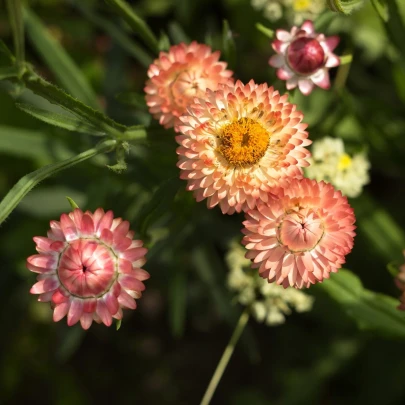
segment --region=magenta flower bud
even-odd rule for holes
[[[272,56],[269,60],[269,64],[273,67],[277,68],[277,75],[280,80],[286,80],[286,86],[289,91],[298,86],[299,90],[305,95],[310,94],[315,84],[324,89],[330,89],[329,69],[340,65],[340,59],[333,52],[339,42],[339,37],[335,36],[325,37],[324,34],[319,34],[315,32],[312,21],[305,21],[301,27],[294,26],[290,32],[283,30],[276,30],[276,38],[271,45],[277,54]]]
[[[302,37],[293,41],[287,49],[287,59],[290,67],[296,72],[303,75],[311,74],[317,71],[323,66],[325,58],[325,53],[321,45],[316,39],[304,37]]]

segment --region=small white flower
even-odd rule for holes
[[[312,147],[312,158],[310,159],[311,165],[306,170],[306,175],[310,178],[315,179],[319,181],[323,180],[331,183],[344,194],[353,198],[358,196],[362,193],[363,186],[369,182],[369,175],[370,163],[364,153],[359,153],[351,156],[345,152],[344,144],[342,140],[338,138],[326,137],[320,140],[315,141]]]
[[[285,316],[290,314],[293,307],[299,312],[305,312],[311,310],[313,303],[313,297],[309,296],[300,290],[289,288],[285,289],[281,286],[274,283],[269,283],[258,275],[257,271],[250,269],[251,261],[244,257],[246,251],[238,242],[233,241],[226,256],[226,261],[230,270],[227,279],[227,285],[229,289],[235,293],[239,303],[243,305],[250,305],[253,317],[259,322],[264,322],[268,325],[278,325],[285,322]]]

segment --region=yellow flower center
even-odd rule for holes
[[[338,164],[338,170],[341,171],[348,169],[352,164],[352,158],[347,154],[343,154],[340,158]]]
[[[265,154],[268,147],[270,135],[261,124],[250,118],[241,118],[223,126],[219,132],[219,137],[221,142],[216,151],[222,155],[231,166],[238,167],[247,167],[256,164]]]
[[[303,11],[308,9],[309,8],[311,4],[311,0],[294,0],[293,7],[295,11]]]

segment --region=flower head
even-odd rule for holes
[[[319,181],[324,180],[331,183],[345,195],[352,198],[360,195],[364,185],[369,182],[369,177],[368,172],[370,168],[370,163],[364,153],[359,153],[352,155],[346,153],[343,141],[339,138],[326,137],[320,140],[315,141],[312,147],[312,156],[309,160],[311,164],[305,171],[307,176]]]
[[[238,243],[233,242],[226,256],[226,261],[230,270],[228,274],[227,281],[228,286],[236,295],[238,301],[243,305],[247,305],[251,306],[253,316],[260,322],[264,321],[269,325],[277,325],[285,322],[285,316],[290,314],[293,307],[297,312],[305,312],[311,310],[313,303],[313,298],[301,291],[294,289],[287,289],[275,284],[270,284],[251,269],[249,269],[251,262],[244,257],[246,250]]]
[[[219,62],[220,52],[213,52],[209,46],[195,42],[188,45],[183,43],[171,47],[168,52],[161,52],[158,58],[150,66],[148,72],[149,79],[145,85],[146,100],[150,113],[166,128],[173,127],[178,121],[178,117],[185,112],[187,106],[197,97],[203,97],[207,88],[215,90],[220,83],[232,84],[232,71],[226,69],[227,63]]]
[[[67,322],[70,327],[79,321],[84,329],[88,329],[94,321],[110,326],[113,318],[122,319],[122,308],[136,309],[135,298],[140,298],[145,287],[142,281],[149,278],[149,274],[141,268],[146,261],[144,257],[147,251],[140,240],[133,240],[134,232],[129,230],[129,222],[118,218],[114,219],[112,211],[105,212],[100,208],[93,213],[76,209],[70,213],[61,215],[60,221],[51,221],[47,237],[34,237],[38,254],[31,256],[26,260],[28,269],[39,274],[37,278],[38,282],[32,287],[30,293],[39,294],[39,302],[50,302],[54,308],[53,320],[57,322],[67,315]]]
[[[183,124],[178,126],[178,131],[182,133],[176,139],[180,146],[177,150],[179,156],[178,167],[182,170],[180,178],[188,180],[188,189],[193,191],[198,202],[206,198],[209,209],[219,204],[223,213],[230,214],[255,207],[257,199],[267,201],[270,193],[277,187],[286,184],[288,178],[302,178],[302,168],[308,165],[309,152],[304,148],[312,142],[307,139],[306,124],[300,123],[303,117],[302,113],[296,110],[296,106],[287,102],[287,95],[282,96],[266,84],[257,85],[253,80],[245,85],[238,80],[234,86],[221,85],[217,91],[207,90],[205,98],[197,99],[180,118]]]
[[[348,203],[346,198],[330,184],[307,179],[291,180],[290,185],[276,198],[267,204],[259,202],[257,208],[246,213],[246,219],[243,223],[245,227],[242,231],[245,235],[243,241],[248,251],[246,257],[254,261],[252,267],[259,268],[260,276],[285,287],[292,286],[299,288],[306,287],[329,277],[329,272],[336,272],[345,261],[345,257],[351,250],[353,246],[355,217],[353,210]]]
[[[324,89],[329,89],[330,85],[329,74],[328,69],[340,65],[340,59],[332,52],[339,43],[339,37],[335,36],[327,37],[314,31],[314,27],[312,21],[306,20],[300,28],[294,26],[290,32],[282,30],[277,30],[276,35],[277,39],[272,44],[273,49],[278,53],[269,59],[269,64],[277,69],[277,75],[280,80],[287,80],[286,86],[288,90],[295,88],[298,85],[300,91],[305,95],[310,94],[315,84]]]

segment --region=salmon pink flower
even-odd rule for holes
[[[259,268],[259,275],[269,281],[286,287],[291,286],[298,288],[306,287],[329,278],[330,272],[336,272],[345,261],[345,257],[353,247],[355,215],[346,198],[330,184],[308,179],[300,180],[292,180],[289,186],[280,192],[279,196],[268,203],[259,202],[257,208],[246,213],[243,243],[249,251],[245,256],[253,261],[252,268]]]
[[[232,84],[232,71],[226,69],[227,64],[219,61],[220,51],[213,52],[209,46],[195,42],[188,45],[183,43],[171,47],[168,52],[161,52],[158,58],[150,66],[148,72],[149,79],[144,90],[146,94],[146,102],[153,117],[159,120],[160,124],[167,128],[173,127],[181,114],[185,112],[187,106],[193,101],[194,97],[203,97],[207,88],[215,90],[220,83]]]
[[[310,94],[313,89],[314,84],[324,89],[329,89],[330,85],[329,74],[329,69],[340,65],[340,59],[333,52],[339,42],[339,36],[334,36],[326,37],[322,34],[316,33],[312,21],[306,20],[300,28],[294,26],[290,32],[283,30],[277,30],[276,35],[277,39],[272,43],[272,47],[278,53],[269,59],[269,64],[277,69],[277,75],[280,80],[287,80],[286,86],[288,90],[295,88],[298,85],[300,91],[305,95]]]
[[[181,178],[188,181],[187,189],[193,191],[197,202],[207,198],[207,206],[211,208],[219,204],[222,212],[230,214],[255,207],[257,200],[268,201],[269,195],[274,189],[287,183],[287,178],[302,178],[302,167],[308,166],[309,152],[304,148],[312,142],[307,139],[308,134],[305,130],[307,125],[302,123],[303,114],[296,110],[296,106],[287,102],[287,95],[282,96],[266,84],[256,84],[253,80],[245,85],[239,81],[233,86],[221,85],[217,91],[207,90],[205,97],[197,99],[180,119],[183,123],[176,128],[182,134],[175,137],[180,146],[177,150],[179,157],[178,166],[181,170]]]
[[[136,309],[136,298],[141,298],[141,293],[145,288],[143,281],[149,278],[149,274],[141,268],[146,262],[145,257],[146,251],[141,240],[133,240],[134,232],[129,230],[129,222],[118,218],[114,219],[112,211],[105,212],[100,208],[93,213],[76,209],[68,214],[62,214],[59,221],[51,221],[47,237],[34,237],[38,254],[31,256],[27,259],[28,270],[38,273],[37,282],[29,291],[34,294],[39,294],[39,302],[50,302],[54,309],[53,318],[56,323],[66,315],[68,326],[75,325],[79,320],[83,329],[88,329],[94,320],[99,323],[103,322],[106,326],[110,326],[113,318],[122,320],[122,308]]]

